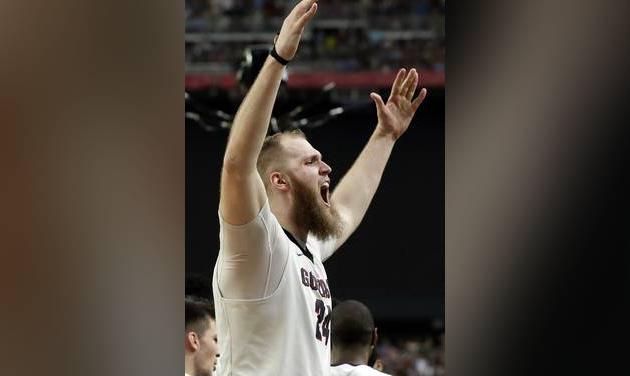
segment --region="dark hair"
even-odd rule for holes
[[[332,309],[334,309],[337,305],[343,301],[343,300],[333,297],[331,299]]]
[[[210,277],[202,274],[191,273],[186,275],[185,280],[185,295],[197,297],[212,301],[213,297],[212,287],[212,283]]]
[[[355,300],[347,300],[336,304],[333,310],[331,319],[332,325],[332,345],[348,348],[357,347],[365,347],[371,345],[374,328],[374,321],[371,313],[365,305]]]
[[[195,331],[200,337],[208,328],[208,322],[207,318],[215,319],[215,315],[214,306],[212,302],[206,299],[192,296],[185,296],[185,332]]]
[[[367,365],[373,368],[374,368],[374,366],[378,357],[377,347],[375,346],[374,346],[369,356]]]

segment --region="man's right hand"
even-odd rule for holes
[[[317,10],[317,0],[302,0],[297,4],[285,19],[275,43],[276,52],[283,58],[287,60],[293,59],[297,50],[305,26],[315,14]]]

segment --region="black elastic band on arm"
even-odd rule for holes
[[[275,48],[275,43],[269,53],[272,57],[276,59],[279,63],[283,65],[287,65],[290,61],[283,58],[278,54]]]

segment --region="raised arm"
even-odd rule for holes
[[[258,213],[266,201],[266,196],[263,183],[256,169],[256,162],[264,141],[283,72],[284,66],[270,56],[266,60],[257,77],[240,106],[234,119],[225,152],[221,178],[221,188],[219,209],[224,220],[233,225],[240,225],[250,222]],[[276,53],[286,60],[291,60],[296,53],[305,25],[314,15],[317,9],[316,0],[302,0],[293,9],[284,21],[275,43]]]
[[[345,224],[343,234],[337,241],[336,248],[344,243],[355,230],[363,218],[376,191],[396,140],[406,131],[417,109],[426,96],[427,92],[423,87],[416,99],[412,101],[418,82],[418,72],[413,68],[407,73],[405,69],[401,69],[395,79],[386,105],[377,93],[369,94],[376,105],[378,120],[376,127],[368,142],[351,168],[342,179],[334,191],[331,199],[338,210]]]

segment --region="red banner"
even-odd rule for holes
[[[288,86],[291,88],[320,88],[331,82],[335,83],[336,87],[341,88],[363,88],[367,89],[384,88],[390,87],[397,72],[391,72],[369,71],[345,73],[341,72],[324,72],[300,73],[289,73]],[[236,79],[234,74],[215,75],[201,74],[186,74],[185,81],[185,86],[187,90],[200,90],[212,87],[218,87],[224,89],[230,89],[236,86]],[[445,76],[444,71],[420,70],[419,73],[422,86],[427,87],[444,87],[445,81]]]

